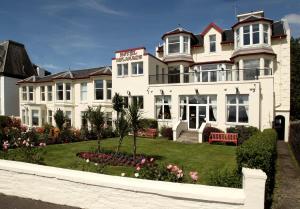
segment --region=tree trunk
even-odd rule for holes
[[[99,133],[97,133],[98,146],[97,149],[98,153],[100,153],[100,140],[101,138]]]
[[[135,161],[136,155],[136,132],[133,133],[134,140],[133,153],[133,158]]]
[[[116,154],[118,154],[122,143],[123,138],[120,136],[119,138],[119,142],[116,152]]]

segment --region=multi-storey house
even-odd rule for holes
[[[20,111],[21,121],[28,126],[41,126],[46,123],[55,125],[54,116],[56,110],[61,109],[67,118],[70,125],[76,128],[80,128],[84,119],[86,118],[82,117],[89,106],[94,107],[101,106],[106,115],[107,123],[111,124],[112,105],[111,104],[112,94],[111,67],[100,67],[96,68],[61,72],[43,77],[33,76],[18,82],[19,87],[20,107]]]
[[[199,135],[205,126],[210,125],[225,130],[229,127],[240,125],[257,127],[261,130],[271,127],[275,124],[281,126],[280,138],[287,140],[288,136],[290,105],[290,31],[288,25],[284,20],[274,21],[265,17],[263,11],[259,11],[237,15],[237,22],[229,29],[223,29],[211,22],[201,33],[196,34],[180,27],[162,35],[163,44],[157,47],[155,56],[148,53],[144,47],[116,51],[112,63],[112,72],[113,92],[120,93],[124,98],[125,106],[134,102],[140,105],[143,112],[143,117],[157,119],[160,126],[165,125],[173,127],[175,141],[179,138],[182,132],[191,131]]]

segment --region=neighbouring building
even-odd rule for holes
[[[112,124],[112,101],[111,103],[112,95],[111,67],[99,67],[95,68],[61,72],[43,77],[32,76],[18,82],[19,87],[20,107],[20,114],[22,123],[32,127],[33,126],[41,126],[46,123],[55,125],[54,116],[56,110],[61,109],[67,118],[70,125],[77,128],[80,128],[84,119],[83,115],[89,106],[94,107],[101,105],[106,115],[107,124]]]
[[[33,75],[38,75],[40,72],[45,73],[49,73],[46,71],[41,69],[37,66],[32,64],[32,63],[23,44],[10,40],[6,41],[0,42],[0,115],[10,115],[19,116],[19,99],[18,88],[15,84],[20,80],[29,77]]]
[[[223,29],[211,22],[199,35],[181,28],[177,28],[162,35],[163,44],[157,47],[155,56],[150,54],[142,47],[116,51],[112,63],[112,73],[113,93],[118,93],[124,97],[125,106],[134,102],[140,105],[143,112],[143,117],[157,119],[160,126],[164,125],[173,127],[175,141],[179,138],[181,133],[189,130],[199,134],[207,124],[225,130],[229,127],[238,125],[255,126],[261,130],[272,127],[274,123],[282,125],[282,139],[288,140],[288,133],[290,109],[290,30],[286,20],[274,21],[265,17],[263,11],[259,11],[237,15],[237,22],[229,29]]]

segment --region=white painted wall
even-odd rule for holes
[[[16,84],[20,79],[8,77],[6,76],[0,76],[0,91],[1,95],[0,100],[0,114],[3,115],[7,115],[11,116],[11,115],[15,116],[19,116],[19,100],[18,87]]]
[[[12,195],[55,203],[90,209],[103,208],[141,208],[172,208],[177,209],[188,208],[219,209],[264,209],[264,196],[266,176],[261,170],[249,169],[243,169],[243,189],[228,188],[189,184],[185,184],[138,179],[114,176],[85,172],[58,168],[25,163],[19,162],[0,160],[0,173],[2,177],[0,180],[0,192],[8,195]]]

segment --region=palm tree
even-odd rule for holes
[[[126,112],[122,111],[120,116],[115,122],[116,128],[117,126],[117,130],[119,137],[119,142],[116,152],[116,154],[118,154],[124,138],[128,133],[129,131],[129,124],[125,117],[125,113]]]
[[[136,148],[137,150],[136,143],[136,139],[137,133],[140,128],[141,113],[138,104],[134,103],[128,107],[128,117],[129,125],[133,134],[133,138],[134,142],[133,147],[133,157],[135,160],[136,154]]]
[[[119,118],[120,113],[123,111],[123,104],[124,106],[123,98],[117,93],[115,93],[115,94],[112,101],[113,103],[113,108],[117,113],[117,121]]]
[[[89,106],[87,112],[87,117],[93,129],[94,128],[95,130],[97,135],[98,145],[97,150],[99,154],[100,151],[100,141],[102,137],[103,125],[104,127],[105,120],[104,113],[101,109],[101,106],[99,106],[95,109]]]

